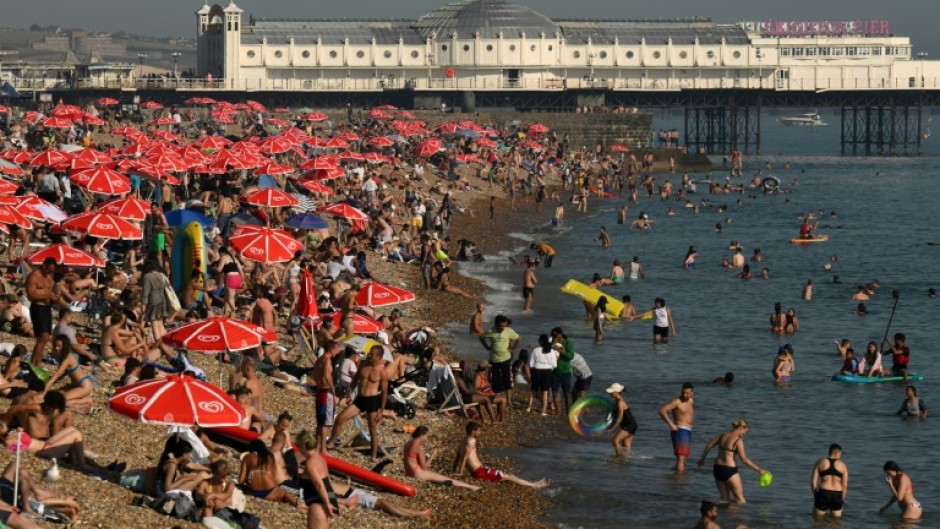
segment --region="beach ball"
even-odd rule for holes
[[[761,487],[766,487],[770,486],[773,480],[773,475],[769,472],[765,472],[759,475],[759,483]]]
[[[569,412],[569,422],[573,430],[580,435],[587,437],[603,432],[612,426],[615,419],[616,406],[613,399],[604,395],[588,395],[577,400],[572,406]]]

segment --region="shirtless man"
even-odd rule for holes
[[[333,358],[343,350],[340,344],[331,340],[324,344],[324,352],[315,362],[313,375],[316,392],[317,450],[322,453],[326,453],[326,436],[328,429],[333,428],[335,415],[335,395],[333,377]]]
[[[482,335],[484,331],[483,326],[485,305],[482,303],[477,303],[476,310],[472,316],[470,322],[470,333],[478,336]]]
[[[393,360],[386,362],[385,368],[388,380],[395,381],[403,378],[409,366],[414,365],[413,357],[403,354],[395,349],[392,353]]]
[[[694,529],[722,529],[715,521],[718,515],[718,510],[717,505],[709,501],[702,501],[700,508],[701,517],[696,525]]]
[[[745,264],[745,261],[741,247],[736,247],[732,259],[732,266],[735,268],[743,268]]]
[[[33,364],[41,365],[43,353],[47,344],[51,342],[52,324],[52,303],[58,302],[59,296],[53,292],[53,278],[56,262],[54,258],[46,258],[42,263],[41,267],[30,272],[26,279],[26,293],[30,303],[30,319],[33,325],[36,338],[31,360]]]
[[[331,434],[331,439],[338,439],[344,423],[363,412],[367,415],[369,431],[371,438],[371,459],[376,462],[378,456],[379,442],[377,423],[382,417],[386,408],[388,388],[388,379],[383,360],[384,350],[382,346],[376,345],[371,348],[368,357],[369,362],[361,366],[353,380],[353,385],[358,388],[358,394],[355,400],[343,410],[336,419]]]
[[[843,505],[847,494],[848,480],[849,475],[846,465],[841,461],[842,449],[839,444],[830,444],[828,457],[818,460],[814,466],[811,479],[811,486],[814,496],[814,507],[813,512],[815,516],[823,516],[828,512],[837,518],[842,516]]]
[[[694,422],[693,384],[687,382],[682,385],[681,394],[660,408],[659,412],[661,417],[669,425],[676,461],[676,471],[682,474],[685,470],[685,463],[691,451],[692,433]]]
[[[806,301],[811,301],[813,294],[813,286],[814,284],[812,279],[809,279],[804,287],[802,294],[802,299]]]
[[[477,439],[482,429],[482,424],[471,421],[466,426],[466,437],[458,450],[454,463],[454,471],[457,477],[461,477],[467,470],[474,477],[482,481],[496,483],[507,481],[523,486],[531,487],[537,489],[545,488],[551,484],[550,480],[544,478],[535,482],[531,482],[501,471],[493,467],[486,466],[481,462],[477,453]]]
[[[538,282],[535,271],[537,261],[530,261],[528,264],[524,273],[523,282],[524,311],[530,311],[535,287]]]
[[[552,221],[552,226],[559,226],[562,224],[564,216],[564,206],[561,202],[555,207],[554,215]]]
[[[619,317],[627,321],[632,321],[636,319],[637,315],[634,307],[631,302],[631,298],[628,294],[622,297],[623,307]]]

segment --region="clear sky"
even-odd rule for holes
[[[550,17],[561,18],[672,18],[694,16],[709,17],[718,22],[773,19],[814,20],[888,19],[894,34],[911,37],[916,52],[927,51],[932,59],[940,60],[940,33],[935,26],[940,4],[937,0],[681,0],[656,1],[593,0],[515,0],[515,3],[527,5]],[[78,27],[98,31],[116,31],[122,29],[133,33],[156,36],[194,36],[195,24],[193,13],[203,4],[203,0],[47,0],[22,2],[15,0],[1,0],[0,5],[0,27],[27,27],[32,24]],[[258,17],[297,18],[413,18],[448,2],[448,0],[241,0],[236,3],[248,13]],[[220,0],[223,6],[229,0]]]

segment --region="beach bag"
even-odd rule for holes
[[[180,301],[175,291],[171,285],[168,279],[165,278],[165,295],[167,303],[173,312],[179,312],[182,308]]]
[[[162,514],[185,520],[195,521],[199,521],[199,514],[193,499],[186,493],[170,491],[154,501],[151,505],[153,509]]]

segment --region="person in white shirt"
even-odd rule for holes
[[[539,347],[533,348],[530,354],[529,361],[529,365],[531,373],[531,390],[533,395],[540,394],[542,406],[541,413],[542,416],[548,416],[548,393],[551,388],[553,372],[557,365],[558,352],[553,347],[548,335],[543,334],[539,336]]]

